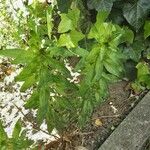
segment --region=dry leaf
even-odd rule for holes
[[[96,119],[95,121],[95,125],[98,126],[102,126],[103,124],[101,120],[100,119]]]

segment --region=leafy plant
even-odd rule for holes
[[[69,127],[82,128],[89,119],[95,107],[108,97],[108,87],[110,83],[115,82],[126,77],[130,80],[132,70],[137,70],[136,75],[137,79],[133,79],[132,87],[136,90],[140,90],[144,87],[150,89],[150,84],[149,61],[150,55],[149,51],[150,45],[149,46],[150,25],[149,21],[150,1],[139,0],[130,2],[121,0],[90,0],[84,1],[72,0],[68,1],[64,0],[63,1],[57,0],[57,4],[53,5],[46,3],[39,3],[35,1],[32,5],[24,4],[29,14],[26,18],[19,18],[21,24],[13,23],[17,29],[17,34],[14,34],[18,45],[15,47],[10,49],[6,48],[0,51],[0,55],[10,57],[12,58],[12,63],[17,64],[23,64],[24,67],[19,75],[14,79],[17,81],[24,81],[20,91],[25,91],[30,88],[33,88],[33,93],[24,106],[28,109],[37,109],[37,123],[39,127],[44,120],[45,120],[48,127],[49,135],[55,127],[61,136]],[[70,63],[73,72],[79,72],[78,83],[71,81],[72,79],[71,73],[66,66],[70,58],[74,58],[76,62],[74,66]],[[1,147],[7,148],[7,141],[11,141],[7,136],[1,124],[0,127],[2,138],[0,139]],[[18,121],[14,130],[13,139],[20,137],[21,126]],[[18,143],[26,143],[18,146],[21,149],[30,146],[30,142],[22,139]],[[24,36],[25,37],[20,40],[20,36]],[[18,149],[14,147],[10,149]]]
[[[33,143],[33,141],[29,140],[25,137],[25,131],[21,131],[22,126],[20,121],[18,121],[15,126],[13,131],[12,136],[11,138],[8,137],[6,132],[4,130],[2,124],[2,122],[0,122],[0,146],[2,150],[6,150],[8,149],[12,150],[15,149],[17,150],[29,148],[29,145],[30,147]]]

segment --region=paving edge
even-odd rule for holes
[[[121,123],[116,129],[106,140],[101,146],[98,150],[141,150],[143,145],[145,142],[150,136],[150,92],[148,92],[144,97],[137,105],[129,114]]]

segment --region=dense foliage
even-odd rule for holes
[[[20,9],[16,10],[19,20],[15,21],[6,8],[2,11],[4,19],[8,22],[5,30],[0,29],[0,33],[4,36],[5,42],[1,42],[1,47],[0,55],[13,58],[11,63],[24,65],[22,72],[16,77],[15,81],[25,81],[20,91],[25,91],[29,88],[33,87],[33,93],[24,106],[28,109],[37,109],[37,122],[39,126],[45,119],[48,126],[49,134],[55,127],[60,135],[69,127],[82,128],[88,120],[94,108],[100,104],[108,95],[108,87],[109,83],[116,82],[121,79],[125,78],[132,82],[131,86],[136,93],[146,88],[150,88],[150,71],[149,67],[150,49],[150,0],[75,0],[57,0],[57,3],[52,4],[47,2],[39,3],[36,1],[30,5],[25,0],[24,5],[28,14],[25,18]],[[19,121],[14,130],[12,139],[9,139],[4,131],[1,122],[0,125],[0,145],[4,149],[24,149],[33,143],[25,138],[24,134],[19,134],[22,128]],[[69,62],[73,72],[79,72],[78,83],[72,80],[71,72],[65,67]],[[10,43],[10,38],[15,44],[11,50],[7,48]],[[75,60],[74,64],[69,60]],[[19,141],[16,141],[20,135]],[[5,5],[5,1],[2,3]]]

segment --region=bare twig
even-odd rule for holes
[[[119,114],[117,115],[112,115],[104,116],[100,116],[100,118],[115,118],[121,116]]]

